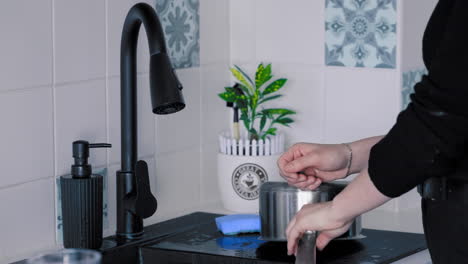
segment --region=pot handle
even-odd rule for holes
[[[315,264],[316,262],[316,244],[317,232],[308,230],[303,235],[301,239],[299,240],[298,245],[297,253],[296,257],[295,264]]]

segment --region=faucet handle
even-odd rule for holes
[[[154,214],[157,208],[157,202],[155,197],[151,193],[149,177],[148,171],[148,167],[146,162],[142,160],[136,162],[135,176],[136,182],[135,188],[136,186],[136,196],[134,202],[134,213],[144,218],[148,218]]]

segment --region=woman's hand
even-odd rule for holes
[[[286,234],[288,239],[288,254],[295,253],[297,249],[297,242],[304,232],[308,230],[320,232],[317,238],[317,248],[322,249],[334,238],[343,234],[350,226],[354,218],[366,212],[383,204],[391,199],[380,192],[375,186],[371,180],[367,169],[363,169],[359,174],[347,187],[334,197],[332,201],[322,203],[308,204],[303,207],[290,222],[286,230]]]
[[[308,230],[319,231],[316,243],[317,248],[321,250],[333,239],[341,235],[347,231],[352,222],[352,219],[344,221],[339,219],[333,210],[332,205],[333,202],[329,202],[304,205],[302,208],[290,222],[286,230],[288,255],[295,254],[297,253],[298,240],[302,237],[303,233]]]
[[[342,144],[324,144],[302,143],[298,143],[289,148],[279,159],[277,163],[280,171],[281,176],[285,178],[289,184],[302,189],[315,189],[323,182],[328,182],[346,177],[347,168],[349,160],[349,150]]]

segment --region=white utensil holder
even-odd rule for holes
[[[242,213],[258,213],[259,207],[259,203],[258,199],[261,184],[268,181],[284,181],[279,173],[277,165],[277,160],[284,151],[284,134],[269,137],[265,140],[254,140],[250,141],[246,137],[236,140],[228,133],[223,133],[219,136],[218,169],[218,184],[223,205],[227,210]]]

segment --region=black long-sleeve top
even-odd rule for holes
[[[379,191],[389,197],[396,197],[410,190],[428,178],[434,176],[446,176],[463,180],[468,182],[468,25],[468,0],[439,0],[426,28],[423,39],[423,59],[429,73],[415,86],[415,91],[411,96],[411,103],[399,115],[396,123],[385,137],[371,149],[368,170],[371,180]]]

